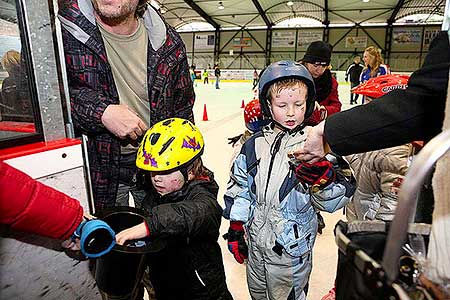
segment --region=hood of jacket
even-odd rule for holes
[[[95,39],[97,43],[103,43],[98,38],[100,33],[98,29],[93,6],[91,0],[71,0],[62,7],[59,12],[58,17],[63,27],[68,31],[78,40],[82,43],[88,45],[93,43],[92,39]],[[149,41],[153,49],[156,51],[165,43],[167,34],[167,28],[165,23],[162,18],[151,5],[147,5],[147,8],[143,16],[144,25],[148,31]]]

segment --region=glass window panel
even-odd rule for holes
[[[6,141],[19,138],[26,137],[36,134],[36,125],[35,110],[37,99],[32,100],[29,81],[27,56],[24,49],[23,44],[22,37],[27,35],[20,32],[19,19],[17,15],[16,5],[14,1],[8,1],[1,4],[0,9],[0,145],[4,145]],[[14,143],[8,145],[11,147]]]

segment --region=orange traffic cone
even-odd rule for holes
[[[243,99],[242,101],[241,108],[245,108],[245,104]]]
[[[206,104],[204,104],[203,119],[203,121],[208,121],[208,117],[207,113]]]

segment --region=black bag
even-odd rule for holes
[[[398,294],[399,289],[408,294],[415,293],[417,288],[409,277],[400,272],[397,280],[392,285],[387,279],[386,274],[381,265],[386,242],[387,234],[390,224],[379,221],[358,221],[347,223],[343,221],[339,221],[335,228],[336,241],[339,247],[337,272],[336,281],[336,300],[369,300],[394,299],[413,299],[415,298],[401,298]],[[427,244],[431,226],[427,224],[410,224],[408,233],[422,235],[426,244]],[[408,254],[404,251],[402,258],[409,258]]]

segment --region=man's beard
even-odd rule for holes
[[[129,1],[125,3],[113,11],[110,9],[108,10],[100,9],[95,1],[93,1],[93,5],[96,13],[100,18],[103,22],[109,25],[119,24],[131,16],[134,16],[137,6],[133,1]]]

